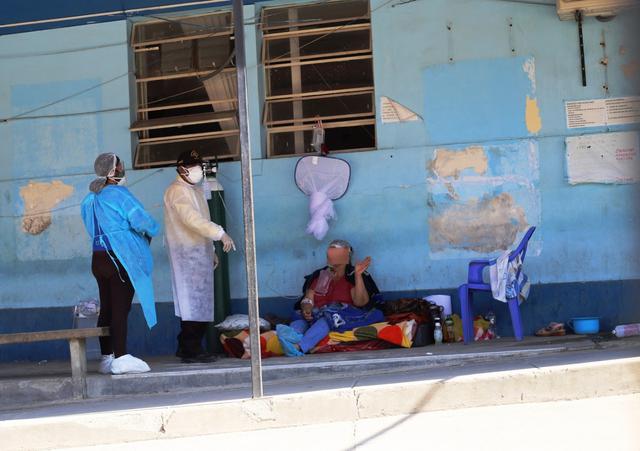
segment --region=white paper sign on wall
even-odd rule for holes
[[[635,183],[640,181],[640,138],[638,132],[615,132],[571,137],[566,137],[566,151],[569,184],[588,183]]]
[[[421,118],[414,112],[397,102],[385,96],[381,96],[380,100],[381,104],[381,118],[383,123],[390,123],[401,122],[416,121]]]
[[[619,125],[636,123],[640,122],[640,96],[631,96],[627,97],[619,97],[615,98],[572,101],[565,102],[566,123],[568,129],[591,127],[598,127],[612,125]]]

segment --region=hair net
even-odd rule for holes
[[[94,163],[94,171],[98,177],[92,181],[89,187],[90,191],[98,194],[105,186],[107,181],[107,177],[112,177],[115,173],[118,157],[113,153],[103,153],[97,157]]]

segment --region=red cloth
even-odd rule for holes
[[[337,280],[331,280],[329,287],[326,294],[322,296],[317,293],[314,296],[314,306],[319,308],[319,307],[336,302],[341,302],[347,304],[354,304],[351,295],[351,289],[355,286],[347,281],[345,277],[343,277]],[[315,278],[311,284],[311,289],[314,290],[319,278]]]
[[[313,351],[314,354],[338,352],[343,352],[362,351],[373,350],[388,349],[394,347],[394,344],[381,340],[368,340],[364,341],[348,342],[330,345],[321,341]]]

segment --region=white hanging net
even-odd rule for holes
[[[307,156],[300,159],[296,165],[295,174],[296,184],[300,190],[310,197],[309,211],[311,217],[306,229],[307,233],[312,234],[317,240],[323,240],[329,228],[328,220],[336,218],[333,201],[343,196],[348,188],[350,177],[350,166],[346,161],[337,158],[318,156]]]

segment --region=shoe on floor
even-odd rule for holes
[[[146,362],[129,354],[127,354],[113,360],[111,367],[111,374],[132,374],[148,372],[150,371],[150,368]]]
[[[549,325],[539,330],[534,334],[537,336],[545,337],[552,336],[564,336],[566,333],[563,323],[550,322]]]
[[[111,354],[107,355],[102,355],[102,360],[100,361],[99,368],[99,372],[103,374],[111,374],[111,367],[112,363],[114,360],[114,354]]]
[[[181,362],[186,364],[197,363],[211,363],[216,362],[217,358],[214,354],[206,353],[201,353],[194,356],[182,355],[181,358]]]

